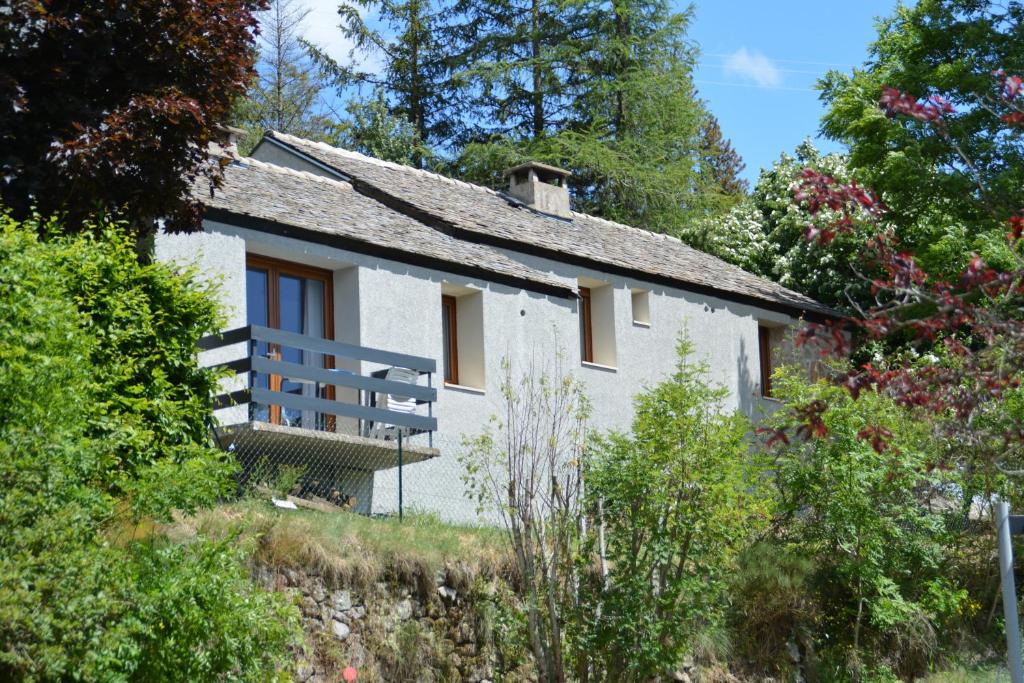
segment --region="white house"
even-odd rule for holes
[[[780,354],[786,330],[800,319],[830,318],[834,313],[815,301],[689,247],[678,240],[571,211],[563,171],[537,163],[511,169],[509,190],[500,192],[272,131],[266,134],[250,158],[237,158],[226,170],[225,184],[211,197],[208,188],[195,188],[206,207],[202,233],[158,236],[157,258],[190,262],[217,279],[232,331],[203,355],[210,362],[229,362],[239,374],[226,389],[217,414],[225,435],[251,434],[266,455],[317,448],[338,460],[345,494],[355,496],[362,511],[387,511],[382,491],[394,489],[396,425],[405,425],[406,504],[432,508],[453,519],[471,518],[474,504],[464,499],[447,444],[456,444],[461,435],[478,433],[501,406],[499,363],[506,358],[519,368],[561,349],[593,403],[593,427],[628,428],[634,395],[673,370],[677,337],[684,328],[734,406],[754,417],[759,413],[773,354]],[[358,447],[364,465],[346,468],[343,461]]]

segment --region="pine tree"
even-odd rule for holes
[[[703,215],[718,193],[701,168],[699,149],[700,128],[707,116],[691,81],[696,49],[685,39],[690,12],[675,12],[665,0],[613,0],[573,3],[570,18],[571,33],[559,42],[556,74],[564,76],[547,100],[564,111],[563,119],[536,135],[522,127],[507,131],[504,137],[471,143],[461,152],[456,171],[468,179],[497,187],[501,169],[530,157],[572,170],[570,186],[577,209],[661,232],[675,232],[694,215]],[[523,111],[531,100],[523,97],[517,105],[507,104],[507,110]],[[487,34],[476,38],[487,45]]]
[[[310,12],[299,0],[272,0],[269,9],[259,15],[260,29],[258,73],[244,98],[235,103],[232,122],[250,132],[239,148],[245,154],[257,141],[264,130],[271,129],[313,139],[324,139],[333,124],[332,120],[320,111],[320,92],[326,84],[305,49],[300,33],[302,23]]]
[[[717,118],[709,114],[701,128],[700,135],[700,151],[703,164],[712,179],[725,196],[738,198],[750,191],[748,182],[738,176],[746,166],[739,154],[732,146],[730,141],[724,137]]]
[[[453,63],[464,95],[465,114],[475,121],[471,133],[476,140],[504,137],[516,140],[535,140],[564,129],[571,120],[574,89],[582,76],[577,69],[581,55],[587,48],[585,41],[591,4],[585,0],[458,0],[454,10],[459,22],[453,24],[452,35],[457,45]]]
[[[346,37],[354,41],[353,54],[381,56],[385,64],[382,74],[366,72],[354,67],[342,67],[319,51],[315,55],[316,61],[331,75],[340,92],[349,86],[371,86],[386,99],[391,114],[407,121],[413,126],[420,146],[410,151],[413,165],[422,166],[427,158],[422,147],[444,146],[457,130],[457,117],[452,114],[453,92],[450,77],[450,58],[445,43],[451,9],[429,0],[356,0],[342,3],[339,10],[342,19],[341,28]],[[373,15],[373,21],[367,22],[360,13],[360,8]],[[378,23],[386,27],[385,32],[371,27]]]

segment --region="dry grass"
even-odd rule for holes
[[[400,522],[396,519],[373,519],[350,513],[325,513],[307,510],[280,510],[261,500],[246,500],[201,512],[194,517],[180,519],[163,530],[173,540],[183,541],[198,535],[215,539],[232,538],[258,562],[273,567],[297,569],[319,574],[331,583],[355,588],[371,586],[374,582],[391,580],[418,586],[423,594],[433,589],[435,575],[444,570],[448,582],[458,588],[468,585],[478,576],[511,576],[513,565],[500,530],[490,528],[449,525],[430,515],[412,514]]]
[[[1005,667],[994,667],[958,668],[950,671],[933,674],[924,679],[922,683],[1009,683],[1010,677]]]

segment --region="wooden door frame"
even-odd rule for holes
[[[442,314],[446,317],[448,324],[447,352],[449,361],[444,370],[444,382],[451,384],[459,385],[457,330],[457,300],[453,295],[442,294]]]
[[[303,264],[246,252],[246,269],[263,270],[267,272],[267,323],[269,328],[280,329],[280,313],[279,276],[283,274],[322,281],[324,288],[324,339],[334,340],[333,274],[331,270],[317,268]],[[281,424],[281,408],[277,405],[270,405],[270,421],[274,424]],[[272,391],[280,391],[283,379],[277,375],[270,375],[268,388]],[[280,347],[275,344],[268,344],[268,352],[272,357],[280,359]],[[324,367],[330,369],[335,367],[335,360],[332,355],[324,354]],[[335,416],[327,415],[328,431],[334,431]],[[335,394],[335,386],[327,385],[327,398],[333,401]]]
[[[591,288],[587,287],[579,286],[579,314],[581,330],[581,352],[582,362],[594,363],[593,346],[593,336],[592,305]]]

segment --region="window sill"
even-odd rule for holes
[[[586,361],[581,361],[582,366],[595,369],[613,373],[617,372],[617,367],[604,365],[592,362]]]
[[[632,323],[634,327],[638,327],[646,329],[650,329],[651,325],[649,322],[645,322],[636,320],[633,320]]]
[[[461,392],[479,395],[485,395],[485,390],[480,388],[446,382],[444,384],[445,389],[449,389]]]

